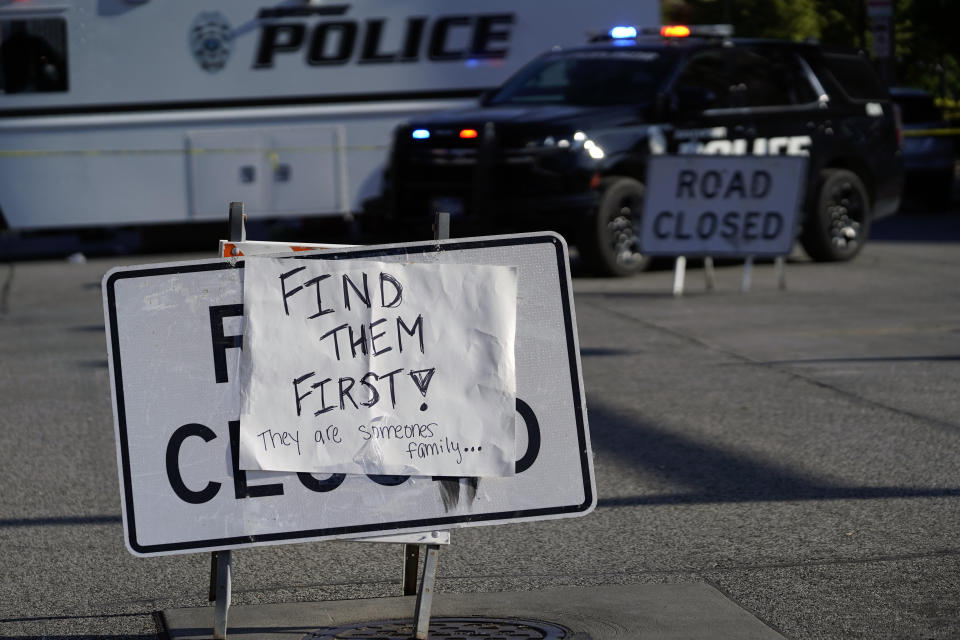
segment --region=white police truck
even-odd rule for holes
[[[393,128],[400,122],[434,110],[471,104],[485,90],[496,86],[538,53],[556,44],[582,40],[586,31],[621,22],[659,22],[658,1],[523,0],[441,0],[337,2],[303,0],[0,0],[0,229],[37,230],[215,220],[224,218],[228,201],[244,200],[249,217],[353,216],[365,198],[377,194]]]

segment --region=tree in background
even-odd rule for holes
[[[817,16],[817,0],[663,0],[662,9],[664,22],[697,23],[707,24],[726,23],[733,24],[737,35],[752,37],[767,37],[800,40],[820,34]]]
[[[871,52],[873,40],[865,6],[867,0],[662,0],[663,23],[683,23],[696,24],[733,23],[738,36],[782,38],[797,40],[812,38],[824,43],[856,47]],[[960,3],[956,0],[894,0],[895,46],[895,83],[923,88],[940,97],[951,99],[960,98],[960,39],[955,32],[960,20]]]
[[[921,87],[940,97],[956,99],[960,90],[960,41],[956,34],[956,26],[960,21],[960,4],[953,0],[897,0],[896,5],[895,23],[896,33],[897,79],[900,84]]]

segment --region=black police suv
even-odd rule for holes
[[[732,38],[728,25],[700,29],[663,27],[663,35],[647,36],[630,27],[619,27],[581,47],[551,50],[529,63],[498,89],[484,95],[476,108],[436,113],[397,128],[377,221],[399,232],[426,233],[436,211],[450,212],[453,235],[544,229],[557,230],[578,248],[583,261],[599,274],[624,276],[645,268],[649,259],[640,253],[637,231],[643,198],[646,160],[651,154],[800,154],[810,156],[800,241],[808,254],[817,261],[841,261],[853,258],[865,243],[872,219],[897,211],[903,180],[903,162],[899,148],[899,121],[887,91],[867,59],[857,53],[832,51],[815,43]]]

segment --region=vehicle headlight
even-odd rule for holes
[[[605,153],[602,148],[591,140],[588,139],[583,142],[583,147],[590,157],[596,160],[604,159]]]
[[[526,142],[525,147],[529,149],[547,149],[560,148],[562,149],[571,147],[571,137],[562,135],[547,135],[530,140]]]
[[[572,134],[550,135],[536,138],[527,142],[525,146],[528,149],[563,149],[576,150],[583,149],[592,158],[598,160],[604,158],[605,154],[602,148],[589,138],[585,132],[577,131]]]

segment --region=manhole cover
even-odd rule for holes
[[[429,640],[560,640],[568,637],[568,630],[556,625],[539,621],[510,619],[466,617],[468,618],[432,618],[429,627]],[[410,640],[414,634],[412,621],[395,620],[393,621],[358,623],[344,626],[323,628],[306,635],[302,640]]]

